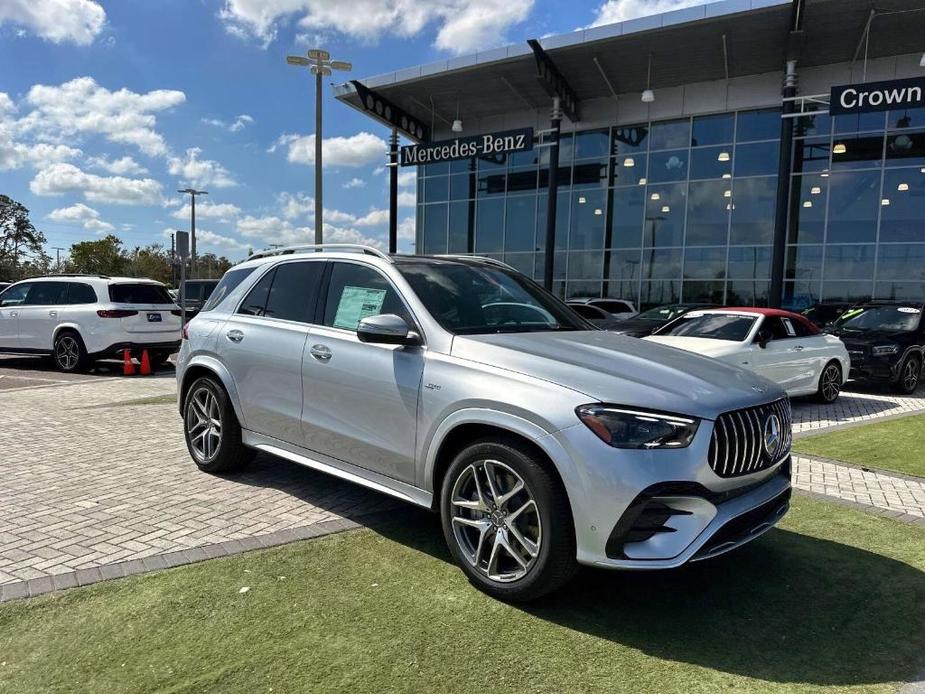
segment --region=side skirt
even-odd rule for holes
[[[312,451],[249,430],[243,429],[242,436],[244,445],[271,454],[374,490],[429,509],[432,503],[432,494],[422,489],[352,464]]]

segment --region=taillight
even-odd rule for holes
[[[97,315],[102,318],[124,318],[138,315],[138,311],[130,310],[117,310],[98,310]]]
[[[181,336],[183,340],[188,340],[188,323],[183,325],[181,332]]]

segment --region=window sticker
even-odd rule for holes
[[[904,307],[898,307],[898,311],[903,313],[916,314],[921,313],[921,310],[916,308],[902,306]]]
[[[867,308],[860,308],[856,309],[851,309],[843,313],[840,317],[840,321],[845,321],[852,317],[856,316],[864,312]]]
[[[786,333],[787,333],[788,337],[796,337],[796,331],[794,327],[791,323],[789,319],[783,317],[782,321],[784,325]]]
[[[338,305],[334,320],[333,327],[355,331],[363,318],[380,314],[387,290],[350,286],[345,286]]]

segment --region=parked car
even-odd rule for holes
[[[189,454],[202,471],[214,473],[237,470],[259,449],[440,512],[444,536],[457,563],[476,587],[506,600],[531,600],[564,584],[580,564],[619,569],[665,569],[722,554],[763,534],[787,512],[790,489],[790,408],[784,390],[754,373],[719,361],[593,329],[559,300],[508,266],[491,260],[386,255],[375,249],[311,246],[257,254],[226,273],[209,304],[187,326],[178,361],[178,399]],[[535,310],[506,315],[490,309],[503,303],[530,306]]]
[[[611,330],[622,323],[623,321],[615,317],[611,314],[596,306],[590,304],[570,301],[566,304],[580,316],[588,321],[593,325],[601,329],[607,330]]]
[[[745,308],[724,308],[688,312],[644,339],[655,343],[676,347],[719,359],[754,371],[782,386],[790,396],[813,395],[823,403],[832,403],[837,399],[849,373],[850,361],[844,344],[837,338],[823,333],[806,318],[798,314],[779,309]]]
[[[651,309],[620,322],[610,329],[617,333],[640,338],[649,335],[672,320],[692,310],[700,310],[718,307],[711,304],[670,304]]]
[[[812,322],[816,326],[823,329],[836,320],[847,310],[856,304],[849,302],[819,302],[799,312]]]
[[[13,283],[8,282],[4,282],[0,281],[0,292],[1,292],[8,287]]]
[[[918,388],[921,377],[925,352],[925,322],[922,317],[925,304],[918,302],[881,301],[864,303],[846,311],[829,329],[832,334],[840,338],[846,346],[851,360],[850,376],[855,379],[891,384],[898,393],[911,394]]]
[[[58,369],[65,372],[79,372],[88,369],[96,359],[121,356],[124,350],[148,350],[152,363],[164,362],[180,345],[180,311],[170,298],[163,284],[151,280],[93,275],[60,275],[20,281],[0,293],[0,352],[51,355]]]
[[[635,306],[632,302],[623,299],[601,298],[574,298],[569,300],[570,304],[582,304],[594,306],[601,309],[615,318],[624,319],[635,316],[638,312]]]
[[[194,280],[186,280],[179,289],[177,300],[178,305],[183,306],[185,301],[186,316],[188,320],[197,314],[208,300],[220,281],[216,279],[196,279]]]

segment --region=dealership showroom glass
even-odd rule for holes
[[[819,300],[909,299],[925,297],[925,13],[919,0],[891,0],[888,8],[867,0],[730,0],[540,39],[538,52],[524,43],[334,86],[336,97],[410,138],[419,147],[531,128],[530,148],[467,158],[450,158],[417,167],[416,252],[431,254],[472,253],[498,258],[540,281],[544,280],[553,97],[572,98],[561,121],[552,288],[562,297],[612,296],[629,299],[644,308],[677,301],[804,307]],[[553,64],[552,88],[540,60]]]

